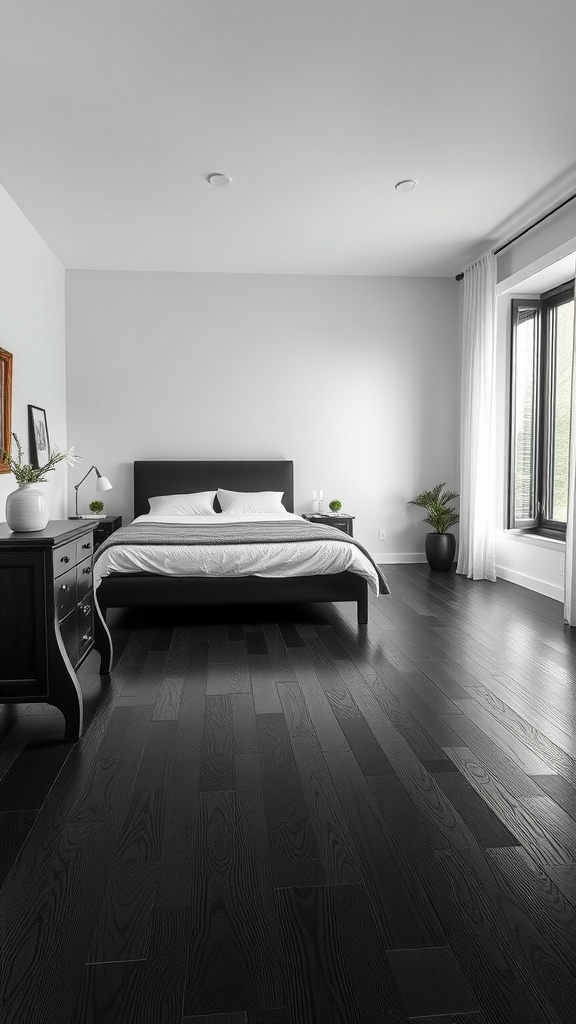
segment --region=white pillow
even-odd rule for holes
[[[216,491],[205,491],[195,493],[154,496],[149,498],[151,514],[172,515],[209,515],[216,514],[213,504]]]
[[[283,492],[262,491],[258,492],[238,492],[220,489],[217,492],[217,498],[223,513],[236,514],[265,513],[285,513],[286,509],[282,503]]]

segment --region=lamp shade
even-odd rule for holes
[[[96,490],[100,492],[106,491],[112,489],[113,486],[107,478],[103,476],[99,475],[97,479],[96,486]]]

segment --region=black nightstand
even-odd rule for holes
[[[321,513],[306,513],[301,516],[308,521],[335,527],[341,530],[351,537],[353,536],[353,521],[355,517],[347,514],[330,515]]]
[[[107,516],[96,519],[90,521],[97,524],[94,531],[94,551],[114,532],[122,527],[122,516],[108,515]]]

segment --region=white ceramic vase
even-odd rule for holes
[[[6,500],[6,520],[10,529],[15,532],[28,532],[44,530],[49,519],[49,511],[47,499],[45,493],[33,484],[19,484],[17,490],[10,493]]]

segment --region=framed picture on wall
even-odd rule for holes
[[[29,424],[29,433],[30,455],[31,463],[36,469],[46,464],[50,458],[50,450],[46,414],[45,410],[41,408],[30,405],[28,406]]]
[[[12,354],[0,347],[0,450],[10,452],[11,446],[11,439],[12,373]],[[10,471],[7,464],[0,461],[0,473],[6,473]]]

